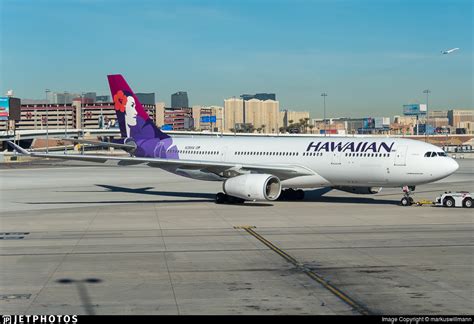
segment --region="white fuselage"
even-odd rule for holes
[[[449,157],[441,155],[443,151],[434,145],[410,139],[382,137],[256,137],[222,136],[224,137],[174,137],[173,142],[176,147],[170,148],[178,151],[180,160],[211,161],[233,163],[238,166],[240,163],[281,166],[298,166],[309,170],[315,174],[282,180],[282,186],[288,188],[312,188],[324,186],[360,186],[387,187],[412,186],[432,182],[443,178],[453,173],[459,165]],[[226,180],[213,174],[200,171],[176,169],[170,171],[180,175],[203,180]],[[425,156],[427,152],[438,152],[432,157]]]

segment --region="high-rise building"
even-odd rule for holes
[[[459,123],[464,122],[474,122],[474,110],[466,110],[452,109],[454,110],[449,110],[448,113],[449,124],[454,127],[459,127]]]
[[[230,98],[224,100],[224,127],[227,132],[236,128],[237,124],[243,124],[244,122],[243,116],[244,112],[243,105],[243,100],[236,98]]]
[[[80,97],[82,95],[75,93],[71,93],[67,92],[59,93],[53,92],[50,96],[51,100],[50,103],[55,104],[71,104],[74,98]]]
[[[136,97],[137,97],[141,104],[145,104],[154,105],[155,103],[155,93],[135,93]]]
[[[87,102],[94,103],[96,102],[96,97],[97,97],[95,92],[86,92],[88,93],[84,93],[82,96]]]
[[[218,106],[192,106],[192,114],[194,121],[194,128],[197,130],[201,130],[224,131],[223,127],[224,117],[223,118],[224,111],[224,107]],[[215,116],[216,121],[212,121]],[[211,121],[211,116],[213,117]]]
[[[259,130],[263,133],[274,133],[278,132],[279,110],[279,102],[274,100],[265,100],[251,99],[245,102],[245,106],[244,110],[245,114],[245,123],[253,125],[255,129]]]
[[[108,95],[99,95],[101,96],[96,96],[96,102],[99,103],[103,103],[110,102],[110,96]]]
[[[181,91],[180,91],[171,95],[171,108],[188,108],[189,106],[188,97],[187,92]]]
[[[164,119],[165,107],[165,103],[163,102],[159,102],[155,104],[156,110],[156,124],[160,127],[164,125]]]

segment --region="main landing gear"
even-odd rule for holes
[[[400,200],[401,206],[410,206],[414,204],[414,200],[410,195],[415,189],[415,187],[413,186],[405,186],[403,187],[404,197]]]
[[[280,201],[285,201],[300,200],[304,200],[305,192],[302,190],[301,189],[295,190],[291,188],[283,190],[282,190],[280,195],[278,199]]]
[[[231,196],[226,194],[222,192],[220,192],[216,194],[215,201],[216,204],[242,204],[246,201],[245,200],[240,198]]]

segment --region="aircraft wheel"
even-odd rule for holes
[[[216,194],[215,201],[216,204],[221,204],[225,203],[227,199],[226,198],[226,194],[225,194],[221,192],[220,192]]]
[[[409,199],[411,198],[403,197],[401,200],[401,206],[410,206],[412,204],[412,200]]]
[[[463,207],[468,208],[472,208],[473,204],[473,202],[471,198],[466,198],[463,202]]]

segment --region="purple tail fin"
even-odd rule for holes
[[[121,74],[116,75],[107,75],[111,92],[122,137],[125,138],[133,138],[135,141],[154,138],[164,139],[170,137],[161,131],[150,118],[140,102]]]

